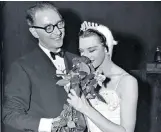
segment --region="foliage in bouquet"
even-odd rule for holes
[[[90,59],[84,56],[80,57],[73,58],[72,62],[73,64],[73,68],[68,72],[70,73],[63,75],[62,73],[63,78],[57,82],[58,85],[63,86],[68,88],[67,92],[69,92],[70,89],[74,89],[79,97],[83,92],[87,99],[89,99],[94,98],[98,96],[98,90],[101,85],[105,83],[106,78],[105,76],[97,73],[94,68],[92,64],[91,63]]]
[[[77,95],[80,97],[82,93],[84,94],[87,99],[92,99],[97,97],[100,100],[105,102],[105,101],[98,93],[99,89],[104,83],[109,81],[106,77],[102,75],[97,73],[91,63],[90,59],[84,56],[80,57],[73,58],[72,62],[73,64],[73,68],[70,70],[68,74],[62,74],[63,79],[59,80],[56,85],[62,86],[67,90],[65,91],[69,92],[71,88],[75,90]],[[68,104],[65,104],[62,112],[60,115],[60,119],[58,122],[54,122],[53,127],[53,132],[76,132],[77,127],[78,125],[77,123],[78,117],[76,117],[76,113],[77,111]]]
[[[53,122],[52,128],[52,132],[77,132],[77,128],[78,124],[76,127],[76,125],[78,121],[78,116],[77,118],[76,113],[77,111],[70,106],[66,104],[64,104],[63,110],[60,115],[59,118],[59,120]]]

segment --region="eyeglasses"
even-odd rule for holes
[[[62,20],[60,21],[54,25],[52,24],[48,25],[44,27],[35,26],[31,26],[32,28],[36,28],[43,29],[48,33],[50,33],[54,31],[55,27],[58,27],[56,28],[61,29],[65,27],[65,23],[64,20]]]

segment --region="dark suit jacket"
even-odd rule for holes
[[[63,109],[63,104],[66,103],[67,95],[63,87],[59,87],[56,83],[60,78],[55,77],[56,69],[54,65],[53,65],[51,61],[45,53],[39,48],[38,48],[29,54],[19,59],[15,62],[12,65],[6,80],[4,94],[3,120],[5,124],[8,124],[16,129],[28,131],[33,131],[37,132],[39,124],[40,118],[54,118],[60,115],[60,114]],[[69,52],[65,52],[65,64],[68,71],[72,67],[71,59],[76,56]]]

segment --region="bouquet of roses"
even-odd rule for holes
[[[80,97],[82,93],[84,94],[87,99],[93,99],[97,97],[100,100],[105,102],[105,101],[98,93],[100,87],[108,81],[110,81],[105,76],[100,74],[96,72],[92,64],[91,63],[90,59],[84,56],[80,57],[73,58],[72,63],[73,63],[73,67],[69,72],[68,74],[61,74],[61,75],[63,79],[59,80],[57,83],[57,85],[63,86],[67,92],[67,93],[71,90],[69,89],[73,89],[75,90],[77,95]],[[61,112],[59,120],[53,123],[53,132],[76,132],[78,128],[79,124],[77,124],[78,118],[76,114],[77,112],[75,109],[68,104],[65,104],[62,112]]]

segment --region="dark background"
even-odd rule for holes
[[[77,49],[78,44],[76,40],[79,29],[82,21],[87,20],[101,23],[108,26],[112,31],[114,35],[115,39],[119,41],[119,45],[115,47],[115,52],[113,60],[122,67],[126,69],[144,69],[147,62],[153,61],[154,51],[155,53],[156,46],[161,45],[161,36],[160,38],[161,30],[161,2],[103,2],[54,2],[57,7],[62,9],[62,13],[66,21],[67,39],[65,46],[68,50],[74,53],[77,53],[76,49]],[[14,60],[30,51],[37,45],[32,37],[29,32],[25,19],[25,10],[36,2],[6,2],[3,15],[4,19],[4,42],[5,60],[6,66],[10,65]]]
[[[64,47],[68,50],[74,53],[78,53],[78,34],[81,22],[85,21],[92,21],[104,24],[110,28],[115,38],[119,43],[114,49],[114,53],[113,58],[114,62],[123,68],[129,71],[133,70],[138,72],[132,72],[133,75],[137,77],[139,84],[139,93],[138,114],[136,128],[136,132],[149,132],[151,122],[150,117],[151,95],[150,97],[151,90],[149,86],[146,82],[144,70],[147,62],[153,62],[153,57],[157,46],[161,46],[161,2],[96,2],[56,2],[52,2],[59,8],[66,22],[66,36],[64,42]],[[28,30],[28,27],[25,20],[25,10],[36,2],[5,2],[3,9],[2,19],[1,24],[1,34],[3,30],[3,66],[4,76],[6,70],[10,65],[14,61],[18,58],[29,52],[37,46],[37,42],[31,35]],[[9,128],[8,132],[12,131]]]
[[[0,2],[0,106],[2,103],[2,37],[3,33],[2,24],[2,11],[4,4],[4,2]],[[0,108],[0,110],[0,118],[1,120],[1,116],[2,112]],[[0,131],[1,129],[1,123],[0,125]]]

